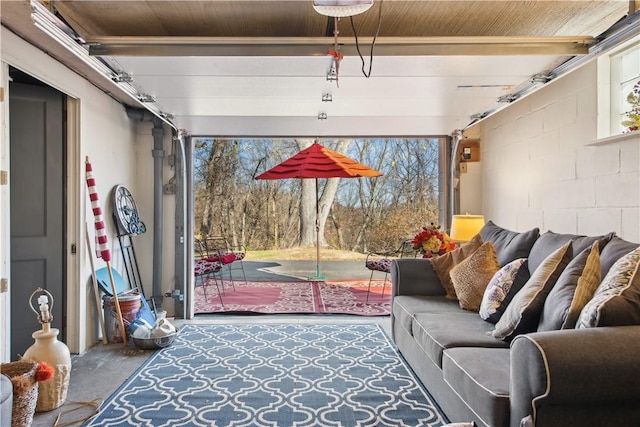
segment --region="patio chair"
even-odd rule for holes
[[[371,271],[367,292],[366,302],[367,302],[370,294],[372,280],[375,272],[381,272],[385,274],[384,277],[382,295],[384,295],[388,276],[391,271],[391,265],[394,258],[414,257],[415,258],[418,252],[417,250],[413,248],[412,239],[404,239],[398,248],[392,251],[377,253],[373,252],[369,252],[365,261],[365,267]]]
[[[221,262],[209,260],[207,258],[207,254],[204,245],[200,240],[196,239],[195,242],[195,246],[196,258],[194,262],[194,271],[195,281],[194,286],[196,287],[200,284],[203,288],[204,297],[207,301],[207,288],[209,284],[209,279],[213,279],[215,285],[217,289],[218,294],[222,307],[225,307],[222,298],[222,293],[216,277],[216,273],[220,273],[223,266]]]
[[[229,244],[227,239],[221,236],[214,237],[210,237],[206,239],[206,247],[213,253],[208,259],[222,262],[223,266],[226,266],[229,273],[229,278],[235,291],[235,281],[233,276],[234,264],[239,266],[242,271],[244,280],[246,284],[246,275],[243,263],[246,253],[244,246],[236,248],[230,245]]]

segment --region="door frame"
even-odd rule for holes
[[[66,235],[64,239],[68,256],[66,258],[67,296],[66,343],[72,353],[79,353],[81,349],[89,348],[86,341],[86,323],[79,320],[87,318],[87,309],[82,302],[86,300],[86,295],[81,278],[81,261],[88,252],[82,238],[84,231],[81,226],[81,204],[84,179],[80,142],[80,100],[66,94],[67,113],[66,120],[67,165],[65,182],[67,198],[66,203]]]
[[[87,296],[87,288],[82,285],[81,274],[82,261],[86,255],[86,246],[80,237],[83,231],[81,225],[81,207],[84,178],[82,167],[80,135],[80,100],[75,98],[62,88],[56,86],[37,70],[24,64],[14,64],[3,60],[0,64],[0,86],[2,90],[2,99],[0,99],[0,242],[0,276],[0,319],[5,326],[0,332],[0,361],[10,361],[11,326],[10,281],[11,274],[10,263],[11,258],[10,243],[10,179],[7,184],[2,185],[2,175],[6,173],[10,177],[10,159],[9,98],[9,66],[13,66],[32,76],[47,85],[65,94],[67,111],[66,122],[66,153],[67,167],[64,172],[66,196],[64,203],[66,219],[66,232],[63,240],[67,256],[64,275],[67,279],[66,306],[66,343],[72,353],[79,353],[81,349],[87,348],[86,335],[87,324],[79,320],[87,317],[87,307],[83,304]],[[71,250],[75,246],[75,253]]]
[[[10,198],[9,187],[5,182],[0,182],[0,284],[0,322],[8,327],[0,329],[0,357],[2,361],[10,361],[10,345],[11,341],[10,328],[11,323],[10,290],[9,282],[10,274],[10,208],[9,204]],[[9,113],[8,103],[9,65],[3,61],[0,65],[0,84],[2,88],[2,98],[0,102],[0,171],[1,175],[8,174],[9,166]]]

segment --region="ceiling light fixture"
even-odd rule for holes
[[[338,34],[338,22],[341,17],[351,17],[355,15],[363,13],[370,9],[373,5],[373,0],[313,0],[313,6],[315,11],[322,15],[332,17],[334,21],[333,27],[334,37],[334,49],[329,51],[327,54],[333,58],[331,68],[327,76],[327,80],[336,82],[337,87],[339,87],[338,78],[340,62],[344,55],[339,51]],[[356,40],[357,47],[357,36],[354,29],[354,33]],[[351,23],[353,27],[353,18],[351,18]]]
[[[322,102],[331,102],[333,101],[332,96],[332,94],[328,93],[326,93],[322,95]]]
[[[322,121],[327,120],[327,114],[323,112],[321,113],[319,113],[317,118],[318,118],[319,121]]]
[[[320,14],[332,17],[345,17],[352,16],[363,13],[370,9],[373,4],[373,0],[313,0],[313,8]]]

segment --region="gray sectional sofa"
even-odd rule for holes
[[[391,265],[394,294],[391,320],[393,340],[411,367],[452,422],[474,422],[479,426],[501,427],[506,426],[640,426],[640,302],[640,273],[634,273],[629,306],[632,312],[608,323],[620,325],[538,331],[537,317],[535,322],[508,339],[497,339],[492,334],[496,325],[481,318],[477,312],[461,309],[458,301],[445,298],[445,291],[429,259],[398,259]],[[520,280],[526,283],[546,257],[570,241],[568,252],[570,259],[599,241],[601,277],[605,277],[616,261],[639,246],[613,235],[588,237],[548,232],[540,235],[537,228],[521,234],[508,230],[489,222],[480,233],[483,241],[494,244],[500,267],[518,258],[528,259]],[[552,295],[543,302],[548,307],[560,298]]]

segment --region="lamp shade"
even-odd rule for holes
[[[344,17],[356,15],[364,12],[371,8],[373,4],[373,0],[313,0],[313,8],[320,14],[333,17]]]
[[[450,233],[451,239],[457,241],[462,241],[462,242],[471,240],[481,229],[485,225],[484,215],[470,215],[453,215]]]

